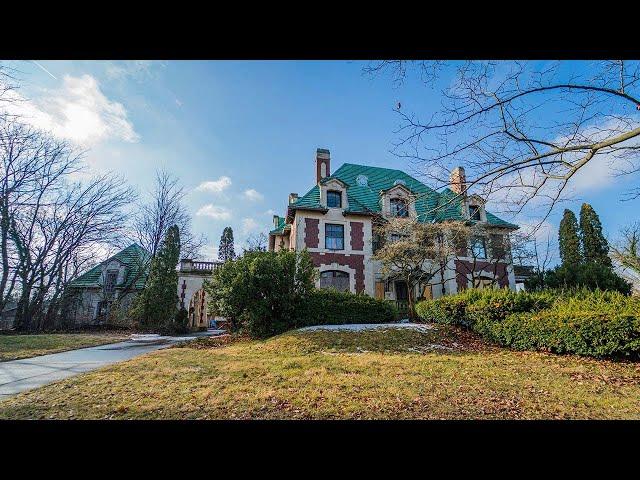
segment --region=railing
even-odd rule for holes
[[[220,264],[218,262],[196,261],[198,262],[193,262],[193,270],[197,270],[212,271]]]
[[[207,261],[198,261],[184,260],[181,261],[179,270],[182,272],[196,272],[209,273],[216,269],[223,262]]]

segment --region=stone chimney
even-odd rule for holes
[[[298,194],[296,193],[290,193],[289,195],[288,202],[290,206],[298,200]]]
[[[450,189],[455,193],[459,195],[462,194],[466,194],[466,180],[465,171],[463,167],[460,166],[453,169],[450,175]]]
[[[316,155],[316,172],[317,174],[316,179],[317,184],[324,178],[331,175],[330,168],[330,152],[328,149],[324,149],[318,148]]]
[[[273,224],[274,228],[277,228],[279,223],[279,216],[277,215],[273,215]]]

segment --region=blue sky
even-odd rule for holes
[[[399,101],[410,111],[423,112],[438,109],[441,94],[412,79],[397,88],[386,75],[376,78],[362,75],[362,62],[332,61],[178,61],[155,62],[41,61],[34,62],[7,62],[21,71],[23,85],[19,92],[28,102],[23,108],[34,118],[34,122],[75,140],[87,149],[86,159],[90,172],[110,170],[123,174],[143,195],[153,186],[155,168],[161,167],[178,176],[188,191],[187,204],[193,216],[194,231],[208,236],[207,258],[213,258],[224,226],[233,226],[238,251],[248,234],[269,230],[272,213],[284,214],[288,192],[303,194],[313,185],[315,148],[330,148],[333,171],[345,162],[409,169],[408,163],[390,153],[400,120],[393,110]],[[620,202],[618,182],[598,178],[596,171],[584,176],[576,200],[566,204],[577,212],[582,200],[589,201],[600,215],[606,231],[610,236],[637,217],[638,201]],[[552,228],[557,228],[560,210],[549,219]]]

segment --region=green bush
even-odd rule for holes
[[[262,338],[281,333],[295,326],[299,315],[314,288],[315,271],[309,255],[306,251],[298,252],[281,250],[277,252],[248,252],[238,259],[228,261],[214,271],[211,280],[205,283],[205,288],[210,297],[210,309],[231,320],[232,329],[248,333],[251,337]]]
[[[437,299],[420,302],[415,309],[422,320],[446,324],[456,324],[466,327],[473,328],[477,321],[487,319],[504,319],[508,314],[515,312],[537,310],[548,307],[558,294],[546,291],[542,292],[522,292],[518,293],[507,289],[488,289],[484,290],[468,289],[460,293],[441,297]]]
[[[570,353],[597,357],[629,355],[640,353],[640,298],[626,296],[616,291],[584,290],[544,290],[536,292],[516,292],[505,290],[466,291],[460,294],[420,303],[417,308],[420,317],[428,321],[461,325],[473,330],[489,340],[508,347],[521,350],[535,349],[559,353]]]
[[[627,295],[631,293],[632,285],[614,272],[609,266],[593,263],[582,263],[584,264],[573,265],[569,267],[565,266],[559,266],[551,270],[545,271],[541,278],[535,278],[527,282],[527,289],[533,289],[545,288],[550,289],[574,289],[578,288],[591,290],[614,291]]]
[[[559,353],[570,353],[595,357],[616,356],[626,356],[640,352],[640,300],[618,294],[618,299],[613,295],[603,295],[603,292],[593,292],[593,295],[581,295],[555,303],[551,308],[535,313],[518,313],[510,315],[503,321],[490,324],[485,334],[487,338],[515,349],[536,349]]]
[[[356,294],[329,289],[327,290],[315,290],[308,298],[300,313],[296,327],[315,325],[336,324],[383,323],[395,320],[398,314],[395,305],[391,302],[374,298],[363,294]]]
[[[231,320],[232,329],[245,332],[254,338],[263,338],[279,334],[291,329],[313,325],[359,323],[380,323],[394,320],[397,315],[396,307],[390,302],[375,299],[366,295],[341,292],[333,290],[315,290],[314,285],[316,272],[307,251],[297,252],[282,250],[278,252],[250,252],[237,259],[228,261],[214,271],[213,277],[204,285],[210,297],[210,309]]]

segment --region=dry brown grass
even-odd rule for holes
[[[79,334],[71,333],[69,334],[48,334],[26,335],[0,335],[0,361],[6,361],[32,357],[53,353],[117,342],[122,340],[126,337],[121,334],[104,333],[88,334]]]
[[[640,418],[640,365],[540,353],[510,351],[485,345],[472,335],[442,326],[428,333],[405,330],[350,332],[323,331],[290,333],[264,341],[224,339],[203,340],[189,347],[167,349],[23,394],[0,403],[0,418],[231,419],[351,419],[576,418]]]

